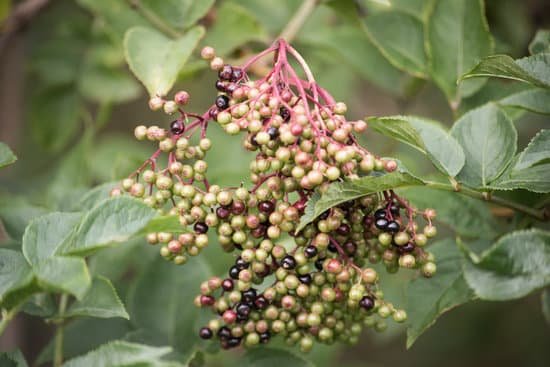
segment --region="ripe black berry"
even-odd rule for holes
[[[330,210],[328,210],[324,211],[319,217],[322,221],[323,220],[327,219],[330,214]]]
[[[229,106],[229,99],[228,97],[224,95],[221,95],[216,98],[215,103],[216,107],[220,110],[224,110],[228,108]]]
[[[232,266],[229,271],[229,275],[232,279],[236,279],[235,280],[239,278],[240,269],[238,267],[234,266]]]
[[[398,232],[400,228],[399,224],[395,221],[389,221],[386,227],[386,231],[393,233],[397,233]]]
[[[233,71],[233,69],[231,65],[226,64],[220,69],[218,75],[221,80],[227,80],[227,81],[231,80]]]
[[[234,337],[227,340],[227,344],[228,348],[234,348],[240,345],[241,341],[241,338],[236,338]]]
[[[233,283],[232,279],[224,279],[222,283],[222,287],[224,291],[232,291],[234,287],[234,283]]]
[[[196,222],[194,226],[194,231],[199,234],[203,234],[207,232],[209,228],[204,222]]]
[[[373,298],[369,296],[365,296],[360,300],[359,304],[361,307],[368,311],[374,308],[375,303]]]
[[[379,209],[375,211],[374,215],[375,219],[387,218],[386,217],[386,211],[383,209]]]
[[[211,329],[207,327],[204,327],[200,329],[199,334],[200,338],[204,339],[208,339],[212,338],[213,334],[212,330]]]
[[[290,120],[291,114],[290,116],[290,111],[285,107],[281,107],[279,113],[281,117],[282,117],[285,122],[288,122]]]
[[[399,213],[400,209],[398,205],[394,204],[393,203],[390,207],[390,211],[394,216],[399,215]]]
[[[218,330],[217,334],[220,339],[226,339],[230,337],[231,337],[231,331],[228,327],[224,326],[223,326]]]
[[[271,336],[269,332],[270,331],[266,331],[266,332],[260,334],[260,343],[264,344],[268,342]]]
[[[311,284],[312,280],[312,278],[310,274],[305,274],[303,275],[299,275],[298,278],[300,282],[307,285]]]
[[[260,295],[255,299],[254,304],[256,307],[256,308],[261,310],[266,308],[268,304],[268,302],[266,298],[264,296]]]
[[[385,230],[387,228],[388,224],[388,220],[384,218],[381,218],[376,220],[375,225],[378,229]]]
[[[256,298],[257,294],[257,293],[256,289],[252,288],[242,292],[242,298],[244,302],[249,303],[253,303]]]
[[[261,201],[258,205],[258,207],[259,211],[265,214],[269,214],[273,212],[275,208],[273,203],[270,201]]]
[[[227,84],[224,82],[220,80],[217,80],[215,84],[216,89],[221,92],[225,92]]]
[[[413,251],[415,247],[413,243],[409,242],[402,246],[398,246],[400,247],[398,249],[400,253],[408,253]]]
[[[269,135],[271,140],[272,140],[276,139],[279,135],[279,133],[278,129],[274,127],[270,127],[267,131],[268,135]]]
[[[185,127],[182,121],[176,120],[170,123],[170,130],[173,135],[179,135],[183,133],[185,128]]]
[[[343,236],[347,236],[349,234],[351,229],[349,225],[345,223],[342,223],[336,230],[337,233]]]
[[[243,76],[244,74],[242,69],[238,68],[233,68],[232,72],[231,81],[235,81],[233,82],[240,80]]]
[[[289,270],[293,269],[297,266],[296,261],[294,257],[290,255],[286,255],[283,259],[282,258],[281,265],[284,269]]]
[[[244,303],[239,303],[236,308],[236,311],[239,316],[244,317],[248,317],[251,311],[251,309],[249,305]]]
[[[307,246],[304,250],[304,255],[308,258],[312,258],[316,256],[318,252],[316,247],[311,245],[309,246]]]
[[[323,264],[325,259],[324,258],[320,258],[315,261],[315,266],[317,270],[322,271],[323,269]]]

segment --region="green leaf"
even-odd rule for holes
[[[44,318],[48,318],[54,316],[57,311],[57,306],[54,301],[52,295],[47,293],[37,293],[32,295],[22,307],[21,311],[27,313],[27,314]]]
[[[140,231],[143,233],[156,232],[160,232],[181,233],[186,232],[185,228],[181,225],[179,220],[179,216],[175,215],[171,215],[167,216],[162,216],[156,217],[149,221],[147,225]]]
[[[443,91],[450,101],[458,101],[457,80],[464,72],[472,67],[483,57],[492,53],[494,46],[485,15],[483,0],[457,0],[451,1],[437,0],[432,2],[432,7],[430,13],[427,17],[426,34],[430,73],[434,81]],[[482,84],[470,85],[470,89],[478,89]],[[463,92],[459,94],[471,94],[472,90]]]
[[[86,316],[101,318],[121,317],[129,320],[129,316],[117,294],[116,290],[108,279],[100,276],[94,278],[88,291],[80,301],[77,301],[71,305],[64,315],[65,317]]]
[[[278,367],[282,366],[303,367],[314,367],[313,363],[302,358],[302,357],[288,351],[282,349],[268,348],[259,348],[255,349],[252,349],[246,352],[242,358],[242,367],[254,367],[258,366],[267,367]]]
[[[17,240],[21,239],[28,223],[34,218],[38,217],[47,213],[49,211],[44,207],[32,204],[22,197],[6,197],[8,196],[0,198],[0,218],[7,233],[12,239]]]
[[[307,207],[312,206],[313,210],[309,209],[300,219],[300,223],[296,231],[299,232],[307,225],[312,222],[325,211],[342,203],[367,195],[383,191],[402,187],[423,185],[423,182],[419,179],[406,172],[395,171],[390,173],[379,176],[367,176],[353,180],[344,182],[332,183],[326,192],[317,200],[309,201]]]
[[[488,250],[484,252],[477,263],[466,262],[464,267],[465,279],[469,285],[481,299],[501,301],[520,298],[534,291],[550,284],[550,232],[533,229],[512,232],[503,237]]]
[[[161,1],[153,0],[141,0],[140,2],[141,6],[148,8],[155,13],[164,21],[177,28],[187,28],[193,25],[205,15],[215,2],[215,0],[203,0],[199,1],[193,0],[165,0]]]
[[[369,126],[381,134],[400,141],[416,149],[425,154],[426,152],[426,148],[420,135],[414,127],[410,125],[410,120],[414,119],[414,117],[402,116],[393,116],[391,117],[376,117],[368,118]]]
[[[78,128],[78,117],[80,112],[81,102],[73,87],[69,85],[34,89],[30,97],[30,103],[29,116],[30,130],[34,138],[41,146],[50,151],[57,152],[67,145],[68,142],[72,139]]]
[[[423,118],[411,116],[389,116],[391,117],[371,118],[368,120],[371,127],[382,134],[396,139],[413,147],[427,155],[437,168],[445,174],[453,177],[457,175],[464,165],[464,153],[461,146],[458,143],[438,122]]]
[[[165,356],[171,352],[171,348],[167,347],[154,347],[121,341],[115,341],[101,346],[99,348],[90,352],[83,356],[77,357],[66,362],[62,367],[77,367],[100,366],[124,367],[135,366],[154,366],[161,361],[161,357]]]
[[[543,314],[549,325],[550,323],[550,288],[546,288],[548,289],[543,290],[541,296],[541,306]]]
[[[68,240],[67,245],[63,250],[66,254],[87,254],[99,248],[105,247],[115,243],[125,242],[133,236],[140,232],[155,215],[155,211],[139,200],[125,196],[121,196],[107,199],[95,207],[85,215],[73,236]]]
[[[33,275],[29,265],[22,254],[18,251],[0,248],[0,304],[4,303],[5,299],[28,286],[32,283]],[[16,303],[23,299],[18,299],[12,303]]]
[[[538,30],[533,39],[529,45],[529,52],[533,55],[539,53],[546,53],[550,52],[550,30],[540,29],[542,30]]]
[[[0,168],[1,168],[14,163],[17,161],[17,158],[10,148],[4,143],[0,142]]]
[[[545,114],[550,114],[550,91],[548,91],[543,89],[535,88],[515,93],[496,102],[501,106],[517,108],[536,113]]]
[[[474,299],[473,291],[468,286],[464,278],[461,264],[463,257],[452,239],[447,239],[436,242],[429,247],[429,251],[435,255],[438,270],[432,279],[418,278],[409,283],[407,289],[407,305],[406,309],[410,320],[407,330],[407,348],[410,348],[417,338],[433,325],[439,316],[451,309]]]
[[[102,65],[94,64],[86,61],[83,72],[78,81],[78,90],[84,97],[95,102],[102,103],[124,103],[135,99],[140,96],[141,91],[138,83],[125,71]]]
[[[88,211],[95,207],[109,197],[110,191],[121,183],[117,182],[110,182],[97,186],[90,190],[82,196],[79,202],[74,205],[73,210],[82,211]]]
[[[16,351],[8,352],[1,352],[0,355],[0,365],[3,367],[28,367],[28,365],[23,355],[20,350],[14,350]]]
[[[463,148],[465,155],[465,165],[457,177],[462,182],[476,188],[486,187],[501,175],[513,158],[516,151],[517,133],[513,123],[504,112],[492,103],[490,103],[465,114],[454,124],[451,134]]]
[[[190,354],[200,340],[196,335],[196,331],[201,327],[203,321],[200,317],[204,314],[193,305],[193,296],[198,288],[196,278],[188,274],[195,274],[206,279],[212,272],[200,257],[191,258],[185,267],[178,267],[168,263],[159,256],[155,256],[145,269],[139,275],[130,292],[127,304],[132,321],[137,327],[147,330],[147,334],[158,343],[171,345],[180,352]],[[159,318],[159,311],[164,316]]]
[[[514,61],[510,56],[504,55],[495,55],[487,57],[482,60],[471,70],[462,76],[459,80],[478,77],[495,77],[515,80],[534,85],[535,86],[545,88],[550,88],[550,75],[547,71],[550,66],[550,53],[542,53],[516,60]]]
[[[82,258],[68,257],[60,257],[54,256],[39,262],[33,266],[33,271],[41,288],[53,291],[67,292],[72,294],[78,299],[82,299],[86,293],[91,283],[91,279],[85,262]]]
[[[545,193],[550,191],[550,130],[541,130],[531,141],[525,149],[516,157],[515,164],[510,165],[509,169],[496,181],[492,183],[491,188],[504,190],[520,188],[531,191]]]
[[[175,82],[178,74],[204,34],[204,27],[195,27],[189,30],[185,35],[178,39],[172,40],[155,30],[143,27],[134,27],[127,31],[124,38],[124,44],[125,56],[131,70],[144,85],[151,96],[157,95],[162,96],[166,95]]]
[[[27,227],[23,236],[22,250],[28,262],[32,265],[36,265],[42,260],[49,258],[57,254],[60,247],[71,234],[83,216],[79,213],[63,213],[55,212],[37,218],[31,221]]]
[[[203,43],[204,45],[208,45],[214,47],[219,55],[226,55],[238,47],[248,42],[253,41],[268,42],[269,38],[267,33],[259,20],[243,6],[233,2],[223,2],[217,11],[217,20],[208,31]]]
[[[444,223],[455,231],[458,235],[469,238],[470,237],[493,238],[498,234],[496,228],[498,228],[490,209],[486,204],[478,200],[462,195],[459,193],[436,190],[426,187],[411,187],[402,191],[405,197],[418,208],[433,208],[437,211],[436,223]]]

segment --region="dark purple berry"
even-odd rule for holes
[[[304,250],[304,254],[306,257],[307,258],[312,258],[316,256],[318,252],[316,247],[311,245],[309,246],[307,246]]]
[[[196,222],[194,226],[194,231],[199,234],[203,234],[207,232],[209,228],[204,222]]]
[[[211,329],[207,327],[204,327],[200,329],[199,334],[200,338],[204,339],[208,339],[212,338],[213,334],[212,330]]]
[[[271,141],[272,140],[276,139],[279,135],[279,133],[278,129],[274,127],[269,127],[271,128],[268,128],[267,132],[270,137]]]
[[[323,264],[325,259],[324,258],[320,258],[315,261],[315,266],[317,270],[322,271],[323,269]]]
[[[216,107],[220,110],[224,110],[228,108],[229,106],[229,99],[227,96],[223,95],[220,95],[216,98],[215,103]]]
[[[351,242],[346,242],[343,246],[343,247],[345,251],[348,255],[353,256],[355,253],[357,249],[357,247],[355,243]]]
[[[374,300],[372,297],[368,296],[363,296],[359,303],[359,304],[362,308],[368,311],[373,309],[375,304]]]
[[[288,122],[290,120],[291,114],[290,116],[290,111],[285,107],[281,107],[279,113],[281,117],[282,117],[285,122]]]
[[[336,246],[333,242],[330,242],[328,246],[327,247],[328,250],[333,253],[336,253],[338,250]]]
[[[241,294],[242,296],[242,300],[247,303],[253,303],[256,298],[257,294],[257,293],[256,289],[252,288],[242,292]]]
[[[228,327],[224,326],[223,326],[218,330],[217,334],[220,339],[227,339],[231,337],[231,331]]]
[[[267,331],[265,332],[260,334],[260,343],[264,344],[268,342],[271,336],[269,331]]]
[[[294,257],[290,255],[286,255],[282,260],[281,262],[281,266],[285,269],[287,270],[291,270],[295,268],[297,264],[295,259]]]
[[[267,226],[263,224],[260,224],[259,226],[251,231],[251,235],[255,238],[260,238],[265,236],[267,231]]]
[[[226,90],[226,86],[227,86],[226,82],[220,81],[222,80],[217,80],[215,84],[216,89],[221,92],[225,92]]]
[[[234,81],[234,82],[239,80],[242,79],[242,78],[244,74],[242,69],[238,68],[234,67],[236,68],[233,68],[232,73],[231,80]]]
[[[328,218],[330,214],[330,210],[327,210],[325,211],[318,217],[322,220],[324,220]]]
[[[224,279],[222,283],[222,289],[225,291],[232,291],[234,288],[234,284],[232,279],[226,278],[228,279]]]
[[[256,308],[261,310],[266,308],[269,302],[267,300],[264,296],[260,295],[255,299],[254,304],[256,307]]]
[[[378,229],[383,230],[385,230],[386,229],[388,224],[388,220],[384,218],[380,218],[376,220],[375,225]]]
[[[269,214],[273,212],[275,208],[274,204],[270,201],[261,201],[258,205],[258,207],[259,211],[265,214]]]
[[[248,317],[251,311],[251,308],[248,304],[244,303],[239,303],[236,308],[236,311],[239,316],[244,317]]]
[[[236,215],[242,214],[246,209],[246,207],[244,203],[240,201],[234,201],[232,204],[231,209],[232,213]]]
[[[383,209],[379,209],[375,211],[374,216],[375,219],[379,219],[386,218],[386,211]]]
[[[236,266],[232,266],[229,271],[229,275],[232,279],[236,279],[235,280],[239,278],[240,269]]]
[[[218,207],[216,210],[216,215],[221,219],[225,219],[229,217],[231,213],[231,211],[225,207]]]
[[[400,209],[398,205],[394,204],[393,203],[390,207],[390,211],[394,216],[399,215],[399,213]]]
[[[298,278],[300,282],[307,285],[311,284],[312,280],[312,278],[310,274],[305,274],[303,275],[299,275]]]
[[[170,126],[170,130],[173,135],[179,135],[183,133],[185,129],[185,127],[182,121],[178,120],[174,120],[176,121],[171,122]]]
[[[234,348],[239,346],[241,342],[241,338],[231,337],[233,338],[231,338],[227,340],[227,344],[228,348]]]
[[[225,89],[227,93],[231,95],[238,87],[239,86],[235,83],[229,83],[226,87]]]
[[[397,233],[399,231],[400,227],[399,223],[398,223],[395,221],[391,221],[387,224],[386,231],[393,233]]]
[[[221,80],[227,80],[227,81],[231,80],[232,77],[233,69],[231,65],[226,64],[219,70],[218,75]]]
[[[351,230],[351,229],[349,225],[345,223],[342,223],[336,230],[337,233],[343,236],[348,236]]]
[[[402,246],[399,246],[399,251],[402,253],[409,253],[413,251],[415,247],[413,243],[410,242]]]
[[[235,262],[235,266],[240,270],[242,270],[248,268],[249,264],[249,263],[245,261],[245,260],[240,257],[238,257]]]

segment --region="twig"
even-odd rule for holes
[[[315,8],[318,3],[318,0],[304,0],[294,15],[287,24],[282,31],[279,37],[284,39],[290,43],[294,38],[300,29],[307,20]]]
[[[60,319],[59,323],[56,329],[54,347],[54,352],[53,367],[60,367],[63,362],[63,347],[64,327],[64,323],[63,318],[67,304],[68,300],[68,294],[61,294],[58,310],[58,316]]]
[[[0,27],[2,34],[0,40],[0,53],[7,44],[9,39],[15,34],[22,30],[38,13],[41,10],[51,1],[49,0],[27,0],[18,4],[13,11],[2,24]]]

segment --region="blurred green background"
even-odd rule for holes
[[[127,28],[147,22],[128,1],[118,0],[34,1],[39,7],[15,28],[2,27],[0,50],[0,140],[9,144],[19,157],[18,163],[0,173],[0,209],[7,218],[0,233],[5,246],[16,246],[8,237],[15,238],[21,232],[26,220],[47,211],[71,209],[91,187],[120,179],[127,175],[149,156],[154,146],[133,140],[133,127],[139,124],[167,126],[171,118],[148,110],[146,91],[126,68],[121,40]],[[393,366],[404,365],[487,366],[550,366],[550,329],[540,312],[540,294],[535,294],[522,300],[502,303],[473,302],[444,315],[409,351],[405,350],[404,328],[394,326],[382,334],[366,333],[357,347],[336,346],[315,349],[311,356],[320,366]],[[415,114],[439,120],[450,126],[454,116],[444,96],[432,83],[409,76],[391,65],[358,28],[352,25],[329,5],[320,3],[297,34],[293,44],[306,57],[319,83],[337,98],[348,103],[350,118],[378,115]],[[185,343],[192,335],[178,335],[179,323],[194,323],[165,313],[168,304],[183,312],[190,304],[201,280],[203,267],[194,264],[178,270],[158,258],[157,250],[146,246],[143,241],[134,241],[118,248],[103,251],[90,259],[92,271],[108,276],[114,282],[132,317],[132,321],[81,319],[67,326],[66,357],[76,356],[112,339],[144,340],[152,337],[139,334],[143,325],[163,331],[170,330],[169,343]],[[300,5],[300,0],[203,1],[208,12],[199,20],[207,29],[202,45],[214,45],[226,59],[237,62],[269,45],[281,31]],[[528,54],[527,47],[537,29],[550,27],[550,2],[543,0],[487,0],[486,14],[498,53],[519,57]],[[215,145],[207,157],[211,182],[223,185],[236,185],[248,179],[248,161],[253,157],[241,149],[240,138],[229,139],[215,125],[208,131]],[[30,361],[48,359],[52,326],[29,314],[20,314],[0,340],[0,351],[19,347]],[[191,93],[190,110],[201,112],[214,101],[216,76],[197,56],[196,52],[179,76],[174,90],[185,89]],[[411,171],[428,174],[434,169],[418,152],[368,130],[361,142],[380,155],[400,158]],[[479,105],[503,92],[505,86],[515,88],[511,82],[491,80],[474,95],[462,101],[463,108]],[[521,148],[547,121],[543,117],[528,113],[516,122]],[[201,256],[216,274],[223,274],[232,257],[221,256],[213,245]],[[396,304],[404,303],[405,277],[387,277],[382,283]],[[186,13],[159,11],[155,0],[143,1],[169,27],[180,27]],[[238,351],[205,356],[207,366],[237,366]],[[4,19],[22,2],[0,0],[0,19]],[[167,286],[166,281],[183,276],[195,280],[195,288],[177,281]],[[397,1],[413,11],[422,1]],[[369,1],[357,1],[368,16],[372,6]]]

